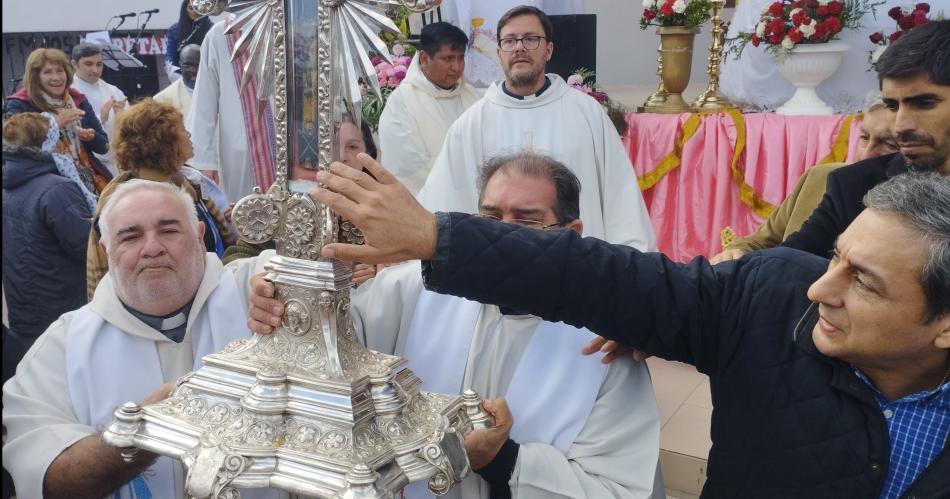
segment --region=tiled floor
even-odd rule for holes
[[[711,443],[709,432],[712,408],[708,377],[697,372],[691,365],[654,358],[648,360],[661,417],[660,460],[669,499],[690,499],[698,496],[705,478],[706,461]]]

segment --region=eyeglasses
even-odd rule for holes
[[[522,227],[540,230],[546,230],[550,228],[562,226],[563,224],[557,222],[549,224],[545,224],[541,221],[524,219],[517,219],[503,220],[493,215],[480,213],[476,216],[483,218],[500,222],[512,224]]]
[[[510,37],[499,40],[499,46],[503,52],[511,52],[515,50],[519,42],[521,42],[525,50],[536,50],[540,45],[541,40],[545,38],[544,36],[534,35],[530,35],[519,38]]]

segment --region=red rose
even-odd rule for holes
[[[761,42],[761,38],[757,35],[753,35],[751,38],[751,42],[753,46],[758,47]]]
[[[901,31],[897,31],[893,33],[889,36],[889,38],[890,42],[894,42],[898,40],[902,35],[905,32]]]
[[[830,15],[837,15],[842,12],[844,8],[844,3],[836,1],[832,1],[826,7]]]
[[[655,12],[651,9],[645,9],[642,17],[647,20],[653,20],[656,16]]]
[[[818,0],[806,0],[805,3],[806,6],[812,8],[816,8],[819,4],[818,5]]]
[[[801,32],[797,29],[792,28],[794,29],[789,30],[788,35],[791,41],[797,44],[798,43],[802,40],[803,36]]]
[[[790,9],[792,10],[796,9],[801,8],[805,5],[804,4],[802,0],[796,0],[790,4]]]
[[[841,31],[842,27],[842,24],[839,18],[835,17],[828,17],[824,22],[827,28],[829,35],[834,35]]]
[[[815,41],[825,41],[825,38],[828,33],[828,28],[824,23],[817,22],[815,25],[815,32],[812,36],[811,39]]]
[[[660,13],[664,16],[672,16],[674,12],[673,13],[672,5],[673,1],[669,1],[663,5],[660,9]]]
[[[605,103],[608,99],[608,98],[607,94],[603,92],[594,91],[589,94],[591,95],[594,99],[601,103]]]
[[[929,13],[930,7],[931,6],[927,3],[919,3],[915,5],[915,10],[921,10],[925,13]]]
[[[816,10],[816,15],[820,17],[824,17],[828,15],[829,13],[828,8],[824,6],[819,6]]]
[[[784,16],[784,4],[781,2],[773,2],[767,11],[774,16],[780,17]]]
[[[897,23],[899,27],[903,30],[908,30],[914,26],[914,21],[913,17],[909,16],[904,16],[899,19]]]
[[[783,40],[784,38],[784,34],[782,34],[776,33],[769,36],[768,39],[771,44],[776,45],[780,44]]]
[[[888,16],[895,20],[895,21],[899,20],[902,16],[902,12],[901,7],[897,6],[894,7],[888,11]]]
[[[871,34],[869,37],[870,41],[875,44],[879,44],[883,41],[884,37],[884,36],[883,32],[878,32]]]
[[[915,10],[912,17],[913,17],[914,26],[919,26],[928,22],[925,12],[920,10]]]

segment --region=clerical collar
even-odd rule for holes
[[[178,310],[164,316],[154,316],[138,311],[123,303],[123,306],[133,315],[147,325],[160,332],[173,341],[179,343],[183,340],[186,328],[188,315],[193,302],[189,302]]]
[[[534,94],[529,96],[522,96],[511,92],[507,87],[506,82],[502,81],[501,88],[504,93],[509,96],[516,99],[521,100],[537,98],[541,96],[552,84],[552,83],[549,77],[545,76],[545,82],[541,88]]]

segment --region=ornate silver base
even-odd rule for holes
[[[180,379],[170,398],[145,408],[131,402],[117,409],[114,423],[103,433],[103,441],[118,447],[135,447],[179,459],[187,466],[186,493],[194,497],[238,497],[237,488],[274,487],[303,496],[388,498],[412,481],[428,480],[431,492],[442,495],[470,472],[461,434],[487,422],[475,393],[455,396],[419,392],[421,380],[405,367],[403,358],[369,351],[356,340],[348,310],[349,270],[341,264],[275,256],[266,267],[286,308],[284,324],[273,335],[259,335],[230,343],[224,351],[206,356],[203,368]]]

